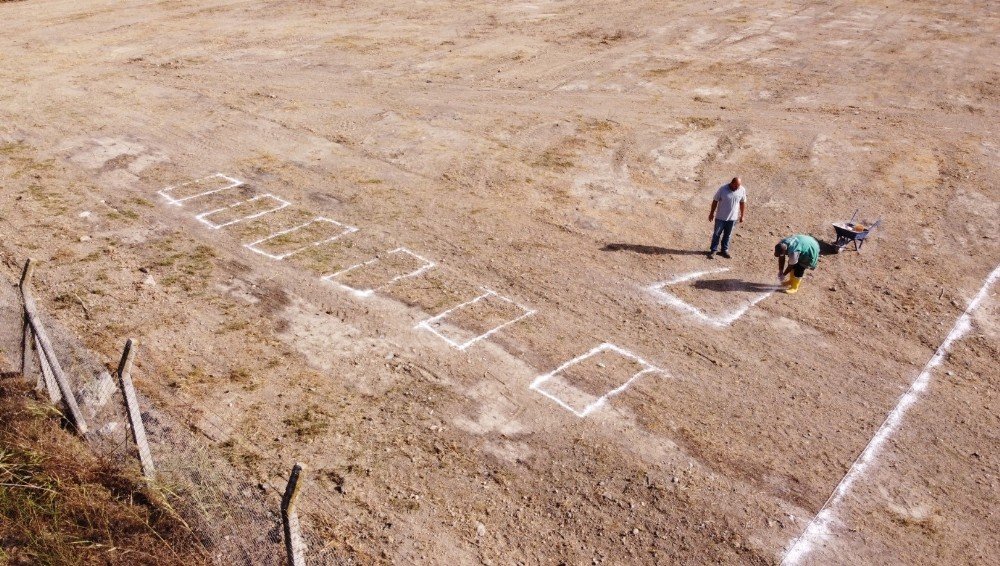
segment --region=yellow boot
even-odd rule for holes
[[[784,292],[788,294],[793,294],[797,292],[800,286],[801,278],[793,276],[792,275],[784,291]]]

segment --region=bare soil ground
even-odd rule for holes
[[[412,563],[775,563],[814,516],[1000,260],[997,118],[1000,113],[1000,12],[981,2],[748,3],[540,1],[533,2],[191,1],[130,2],[53,0],[3,3],[0,42],[0,251],[11,279],[26,255],[46,262],[37,271],[39,301],[92,348],[113,360],[125,335],[139,338],[151,371],[136,382],[165,414],[192,400],[269,456],[245,462],[246,477],[266,479],[298,459],[314,470],[312,490],[338,510],[317,560]],[[998,302],[992,294],[881,458],[838,511],[835,535],[806,560],[822,563],[1000,563],[997,431]],[[797,295],[765,294],[774,279],[773,243],[802,231],[825,239],[856,209],[885,221],[861,252],[825,256]],[[735,234],[732,260],[707,260],[709,201],[714,190],[736,173],[748,187],[750,212]],[[245,246],[319,216],[359,230],[277,260]],[[582,418],[531,386],[536,379],[606,342],[645,362],[605,351],[560,376],[553,387],[581,408],[626,383]],[[393,280],[421,265],[407,262],[373,264],[344,281],[375,290],[364,298],[326,277],[403,247],[436,264],[431,270]],[[649,287],[723,266],[729,268],[662,288],[698,312],[666,302]],[[220,172],[245,183],[228,190],[219,178],[167,191],[176,205],[158,191]],[[272,241],[263,251],[276,256],[307,242],[303,234]],[[487,293],[497,294],[451,313],[431,332],[417,324]],[[761,298],[730,323],[712,325]]]

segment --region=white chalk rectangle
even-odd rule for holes
[[[343,236],[357,231],[358,229],[324,217],[318,217],[303,224],[277,232],[259,240],[243,245],[249,249],[272,259],[281,260],[312,247],[333,241]]]
[[[697,307],[682,299],[675,294],[666,290],[670,286],[677,285],[702,278],[708,275],[723,273],[729,271],[728,267],[682,274],[669,280],[655,283],[646,288],[662,304],[667,305],[692,316],[703,323],[720,328],[729,326],[744,315],[751,308],[756,305],[781,288],[779,285],[766,285],[736,281],[723,281],[719,288],[726,287],[730,291],[754,293],[747,301],[733,309],[714,314]],[[709,282],[704,282],[707,288]]]
[[[421,328],[429,331],[446,341],[450,345],[460,350],[464,350],[504,328],[534,314],[535,310],[529,309],[489,289],[485,289],[485,293],[469,301],[460,304],[417,324],[415,328]]]
[[[251,220],[291,205],[290,203],[270,193],[266,193],[241,201],[219,208],[201,213],[195,216],[196,219],[213,229],[217,229],[244,221]]]
[[[405,248],[401,247],[390,251],[381,257],[377,257],[349,267],[337,272],[323,277],[324,281],[329,281],[358,296],[364,297],[372,295],[377,290],[392,284],[402,279],[419,276],[435,266],[435,263]]]
[[[161,190],[157,193],[167,200],[170,205],[183,206],[183,202],[200,197],[213,194],[239,186],[244,183],[239,180],[220,173],[212,175],[170,187]]]
[[[591,350],[561,365],[554,370],[535,379],[529,387],[549,398],[579,417],[585,417],[605,404],[607,400],[625,391],[636,379],[645,374],[663,371],[630,352],[610,343],[603,343]]]

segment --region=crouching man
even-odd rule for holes
[[[774,254],[778,259],[779,272],[778,277],[788,294],[792,294],[797,292],[806,269],[815,270],[818,264],[820,249],[818,241],[813,237],[802,234],[797,234],[783,239],[775,246]]]

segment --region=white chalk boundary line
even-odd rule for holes
[[[240,180],[233,178],[221,173],[217,173],[205,177],[166,188],[158,191],[158,194],[167,200],[168,204],[176,206],[183,206],[183,202],[192,199],[216,193],[236,187],[244,183]],[[213,178],[220,178],[227,181],[229,184],[220,188],[210,190],[177,199],[168,193],[178,188],[202,182]]]
[[[681,283],[712,274],[727,272],[730,268],[725,267],[716,269],[687,273],[666,281],[658,282],[649,286],[645,289],[652,294],[663,304],[670,306],[695,317],[702,322],[720,328],[729,326],[745,314],[748,310],[762,301],[779,289],[777,287],[773,290],[762,293],[728,314],[716,316],[711,316],[704,311],[684,301],[675,295],[664,290],[665,287]]]
[[[986,297],[990,288],[1000,275],[999,264],[988,277],[982,287],[956,322],[951,331],[887,417],[861,454],[857,458],[818,513],[813,518],[800,536],[796,539],[783,556],[781,564],[787,566],[797,565],[812,551],[817,543],[832,536],[831,527],[835,519],[835,508],[846,496],[855,482],[862,476],[876,459],[886,440],[896,431],[908,409],[915,404],[929,385],[933,369],[941,363],[953,343],[967,333],[971,327],[972,314]]]
[[[214,229],[218,229],[241,222],[254,219],[289,206],[291,203],[270,193],[265,193],[246,200],[237,202],[223,207],[201,213],[195,216],[197,220],[205,224],[210,228]],[[268,198],[278,202],[278,205],[272,208],[219,224],[214,223],[206,218],[207,217],[225,210],[266,198]]]
[[[305,223],[274,233],[264,238],[244,245],[247,248],[253,251],[275,260],[282,260],[293,255],[301,252],[311,247],[320,245],[331,242],[351,233],[358,231],[358,228],[346,225],[337,221],[324,217],[317,217]],[[310,243],[288,252],[281,254],[271,254],[257,247],[259,245],[276,238],[297,231],[317,222],[326,222],[342,228],[342,232],[334,236]]]
[[[388,254],[394,254],[398,253],[407,254],[425,264],[417,269],[394,277],[385,283],[377,287],[368,289],[359,289],[334,280],[336,278],[352,271],[372,264],[381,260],[378,256],[374,258],[348,267],[337,272],[322,277],[321,280],[334,283],[343,289],[359,297],[368,297],[374,294],[377,290],[382,289],[402,279],[418,276],[436,266],[436,263],[423,257],[404,247],[399,247],[388,252]]]
[[[536,311],[523,306],[510,299],[499,294],[489,289],[484,288],[485,293],[465,302],[455,306],[435,316],[418,323],[414,328],[427,330],[433,333],[458,350],[464,350],[504,328],[536,313]],[[495,327],[490,330],[463,343],[459,343],[445,336],[432,327],[434,323],[439,322],[453,312],[492,296],[514,305],[525,312],[518,316]]]
[[[529,388],[538,392],[552,400],[578,417],[582,418],[588,415],[605,404],[607,400],[623,392],[637,379],[644,374],[656,372],[665,373],[664,371],[631,352],[610,343],[603,343],[589,351],[564,363],[552,371],[536,378],[531,384]],[[646,367],[632,376],[626,382],[605,394],[579,411],[556,396],[542,389],[543,384],[554,377],[559,373],[571,366],[604,351],[612,351],[624,357],[632,359]]]

